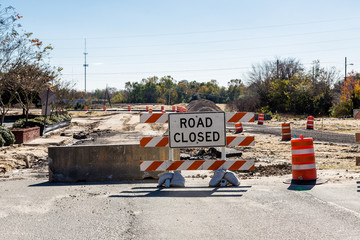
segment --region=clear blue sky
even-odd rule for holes
[[[137,81],[155,75],[159,77],[170,75],[176,80],[194,80],[203,82],[215,79],[223,86],[227,86],[228,81],[235,78],[240,78],[246,81],[246,75],[252,65],[279,57],[296,57],[308,68],[313,60],[319,59],[322,65],[326,67],[335,66],[344,76],[344,58],[355,65],[348,66],[348,70],[360,71],[360,14],[360,1],[306,0],[286,0],[282,1],[266,0],[261,1],[221,0],[64,0],[60,1],[40,0],[35,1],[21,0],[0,0],[2,7],[11,5],[23,16],[21,22],[25,30],[54,47],[51,57],[51,65],[64,67],[62,78],[75,82],[77,90],[84,90],[84,38],[87,42],[87,61],[89,65],[87,69],[87,91],[108,86],[123,89],[126,81]]]

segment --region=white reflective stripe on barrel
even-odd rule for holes
[[[316,164],[314,163],[312,164],[296,165],[293,164],[292,167],[293,170],[301,170],[314,169],[316,168]]]
[[[308,149],[302,149],[292,150],[292,155],[296,155],[307,154],[313,154],[314,152],[314,148],[310,148]]]

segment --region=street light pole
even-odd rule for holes
[[[347,65],[354,65],[353,63],[347,64],[347,57],[345,57],[345,71],[344,84],[346,84],[347,76]],[[352,97],[351,98],[351,102],[350,100],[351,108],[352,110],[354,106]],[[352,88],[355,86],[351,86]]]
[[[345,57],[345,78],[344,79],[346,83],[347,71],[347,57]]]
[[[85,57],[84,61],[84,65],[83,63],[84,69],[84,83],[85,81],[84,86],[84,90],[86,94],[86,68],[89,66],[86,62],[86,56],[88,53],[86,51],[86,37],[85,39],[85,44],[84,59]]]

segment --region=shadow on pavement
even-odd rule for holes
[[[146,187],[137,187],[131,188],[134,190],[128,191],[123,191],[118,195],[111,195],[108,197],[115,198],[113,197],[126,198],[152,197],[180,197],[184,198],[189,197],[241,197],[251,186],[224,187],[221,188],[217,187],[214,188],[205,186],[203,187],[196,187],[174,188],[168,188]]]
[[[49,181],[41,183],[30,185],[27,187],[48,187],[67,186],[74,186],[93,185],[116,185],[123,184],[121,185],[128,184],[141,184],[152,183],[156,184],[158,181],[159,180],[151,179],[143,179],[145,180],[140,180],[128,181],[130,180],[125,181],[101,182],[80,182],[82,181],[76,182],[66,182],[62,183],[54,182],[49,182]]]
[[[288,188],[288,190],[299,191],[308,191],[312,189],[315,185],[316,184],[312,185],[303,185],[291,184]]]

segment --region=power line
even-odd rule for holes
[[[241,31],[246,30],[250,30],[265,29],[272,28],[285,27],[292,26],[305,25],[323,23],[335,22],[352,20],[355,19],[359,19],[359,17],[353,17],[351,18],[347,18],[335,19],[325,20],[313,21],[298,23],[281,24],[275,25],[266,25],[262,26],[246,27],[241,28],[223,29],[212,30],[202,31],[183,32],[179,33],[164,33],[152,34],[130,35],[125,35],[117,37],[113,37],[109,36],[105,37],[91,37],[87,39],[115,39],[146,37],[170,36],[184,35],[197,34],[209,33],[224,32]],[[58,39],[42,39],[45,40],[78,40],[81,38],[60,38]]]
[[[207,69],[196,69],[180,70],[176,70],[158,71],[138,72],[126,72],[108,73],[88,73],[91,75],[113,75],[132,74],[146,74],[159,73],[178,72],[197,72],[216,71],[220,71],[237,70],[244,69],[248,69],[251,67],[238,67],[234,68],[225,68]],[[81,75],[80,73],[78,74],[72,74],[75,75]],[[61,74],[64,75],[71,75],[69,74]]]
[[[199,53],[206,53],[223,52],[236,51],[243,50],[264,49],[268,48],[281,47],[304,46],[303,45],[319,44],[324,43],[338,42],[352,40],[356,40],[360,38],[350,38],[348,39],[333,40],[321,41],[311,42],[296,44],[286,44],[267,46],[259,47],[259,46],[247,48],[236,48],[228,49],[214,50],[208,51],[210,50],[194,52],[194,51],[189,52],[185,52],[167,53],[146,54],[130,54],[126,55],[122,54],[121,57],[140,57],[153,56],[182,55],[192,53],[190,54]],[[95,58],[117,58],[120,56],[109,56],[103,55],[105,56],[92,56]],[[72,58],[80,58],[78,57],[61,57],[65,59]]]
[[[349,31],[349,30],[353,31],[360,28],[350,28],[348,29],[342,29],[330,31],[323,31],[311,32],[292,34],[277,35],[261,37],[254,37],[235,39],[226,40],[206,41],[189,42],[165,44],[140,45],[119,46],[115,47],[100,47],[90,48],[93,49],[122,49],[131,48],[148,47],[152,47],[173,46],[180,46],[196,44],[213,43],[218,43],[235,42],[247,40],[267,39],[276,38],[290,37],[297,36],[302,36],[316,34],[330,33],[339,32]],[[72,50],[79,49],[81,48],[55,48],[55,50]]]

